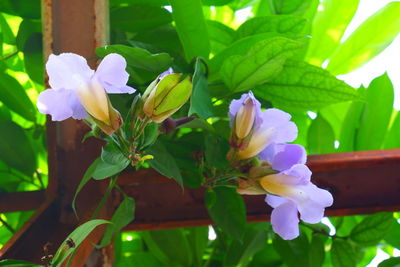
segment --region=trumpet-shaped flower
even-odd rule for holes
[[[271,223],[274,231],[284,239],[288,240],[296,238],[299,234],[298,223],[299,223],[298,212],[300,215],[300,219],[305,222],[310,223],[316,223],[320,222],[323,216],[325,208],[331,206],[333,202],[332,195],[327,191],[319,188],[311,182],[311,172],[305,164],[306,159],[305,150],[299,145],[295,145],[277,144],[272,150],[267,160],[271,165],[272,169],[281,171],[279,173],[264,176],[258,180],[260,185],[267,193],[265,201],[274,208],[271,217]]]
[[[77,119],[82,119],[91,116],[106,133],[110,134],[120,127],[121,121],[120,115],[111,105],[107,93],[132,93],[136,90],[126,85],[129,75],[125,70],[126,66],[126,62],[124,58],[117,54],[108,54],[102,61],[96,71],[92,70],[88,65],[86,59],[76,54],[70,53],[63,53],[59,55],[50,55],[46,65],[46,69],[49,77],[49,84],[52,89],[48,89],[40,93],[37,105],[40,112],[46,114],[50,114],[53,121],[61,121],[71,117]]]
[[[294,123],[290,121],[291,117],[289,114],[278,109],[267,109],[261,113],[262,122],[255,130],[250,140],[248,145],[245,149],[238,152],[238,159],[246,159],[254,157],[261,153],[265,149],[270,145],[274,143],[279,143],[290,142],[295,140],[297,136],[297,127]]]

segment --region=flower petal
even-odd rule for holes
[[[106,56],[101,62],[96,71],[95,75],[97,79],[98,79],[105,89],[107,93],[117,93],[115,94],[124,93],[128,93],[130,94],[136,91],[135,89],[126,85],[129,78],[129,74],[125,70],[127,65],[126,60],[120,55],[115,53],[111,53]]]
[[[228,115],[230,118],[231,124],[236,114],[242,106],[247,98],[250,98],[254,103],[256,113],[255,116],[255,125],[256,127],[261,124],[262,120],[261,115],[261,106],[260,102],[256,99],[251,91],[249,91],[249,93],[242,94],[241,98],[236,100],[232,100],[231,105],[230,103]]]
[[[299,236],[299,229],[298,225],[299,221],[298,216],[298,212],[295,204],[291,201],[286,201],[286,202],[274,208],[271,214],[271,222],[273,230],[276,233],[284,240],[290,240],[295,238]]]
[[[270,164],[271,164],[273,169],[280,171],[283,171],[289,169],[296,164],[305,164],[306,160],[306,153],[305,149],[301,145],[293,144],[277,144],[273,143],[265,149],[258,155],[261,160],[266,160]]]
[[[42,92],[41,92],[38,98],[37,105],[40,112],[44,114],[50,114],[53,121],[61,121],[66,119],[70,117],[74,117],[76,119],[81,119],[87,116],[86,112],[73,91],[71,90],[62,89],[56,90],[52,89],[48,89]]]
[[[269,194],[266,194],[265,201],[267,204],[274,208],[275,208],[288,201],[288,200],[282,197]]]
[[[260,128],[264,129],[268,129],[270,128],[274,129],[274,135],[273,142],[280,143],[290,142],[294,141],[297,137],[298,131],[297,127],[294,122],[290,122],[291,115],[285,112],[278,109],[266,109],[262,114],[262,118],[263,122]]]
[[[94,72],[88,65],[86,59],[76,54],[72,53],[64,53],[57,55],[51,54],[46,64],[46,68],[49,78],[49,83],[52,88],[57,90],[60,89],[74,89],[78,87],[84,82],[89,81]]]
[[[308,197],[308,201],[302,201],[296,204],[301,215],[302,220],[308,223],[316,223],[320,222],[324,214],[325,208],[331,206],[333,203],[333,198],[331,194],[327,190],[321,189],[310,182],[307,186],[303,186],[302,190],[306,193]]]
[[[160,74],[158,78],[161,79],[167,75],[172,74],[174,73],[172,68],[171,67],[167,69],[167,70]]]

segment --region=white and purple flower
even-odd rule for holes
[[[126,93],[132,94],[136,90],[126,85],[130,75],[125,70],[126,66],[126,62],[124,58],[117,54],[109,54],[101,62],[96,71],[92,70],[88,65],[86,59],[74,53],[63,53],[59,55],[50,55],[46,64],[46,68],[49,78],[49,84],[52,89],[48,89],[40,93],[38,100],[37,106],[40,112],[46,114],[50,114],[53,121],[61,121],[71,117],[75,119],[82,119],[86,118],[90,115],[106,133],[110,134],[118,128],[121,123],[119,113],[112,107],[107,95],[107,93],[113,93],[117,94]]]
[[[309,223],[317,223],[321,221],[325,208],[331,206],[333,202],[332,195],[327,191],[319,188],[311,182],[311,172],[306,165],[306,151],[301,145],[285,143],[295,141],[297,134],[297,127],[291,120],[291,115],[278,109],[268,109],[262,112],[259,103],[251,93],[245,94],[238,100],[232,101],[229,115],[232,122],[237,122],[239,110],[246,108],[248,99],[259,104],[251,106],[253,110],[251,114],[260,114],[258,119],[251,120],[257,116],[248,116],[249,120],[242,120],[240,125],[232,125],[233,132],[242,127],[246,129],[254,122],[253,132],[246,147],[241,150],[236,147],[239,161],[258,156],[262,161],[261,165],[253,167],[249,172],[250,178],[246,179],[239,178],[238,190],[239,194],[266,194],[266,201],[273,209],[271,216],[271,223],[274,231],[285,240],[295,239],[299,234],[299,214],[302,221]]]

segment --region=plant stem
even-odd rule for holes
[[[106,202],[111,192],[114,187],[118,177],[116,176],[114,176],[110,178],[110,182],[108,187],[101,200],[99,204],[96,208],[92,216],[91,215],[91,220],[94,219],[96,219],[101,210]]]

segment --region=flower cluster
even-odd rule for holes
[[[306,165],[306,151],[302,146],[295,144],[285,144],[295,140],[297,136],[297,127],[291,120],[291,115],[278,109],[268,109],[261,112],[261,105],[250,91],[237,100],[233,100],[230,106],[229,113],[231,121],[232,133],[230,142],[232,147],[230,155],[232,160],[241,161],[258,157],[260,162],[251,167],[246,178],[239,178],[237,191],[241,194],[266,194],[265,200],[273,209],[271,216],[271,223],[274,231],[284,239],[288,240],[296,238],[299,234],[298,224],[299,222],[298,213],[301,220],[308,223],[317,223],[321,221],[325,208],[331,206],[333,202],[332,195],[327,191],[319,188],[311,182],[311,172]]]

